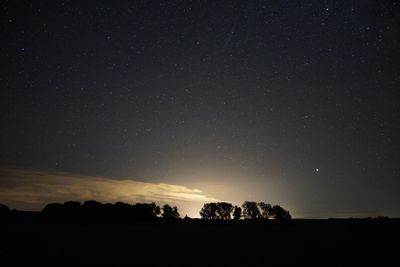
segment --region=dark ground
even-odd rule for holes
[[[152,222],[136,222],[131,220],[45,219],[34,213],[28,213],[0,219],[1,234],[0,243],[0,265],[42,266],[47,265],[57,266],[64,265],[71,266],[84,265],[142,266],[274,266],[400,266],[400,252],[398,243],[400,235],[400,219],[328,220],[294,220],[281,224],[271,221],[239,221],[214,222],[195,220],[181,220],[173,222],[158,221]]]

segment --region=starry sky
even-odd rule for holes
[[[400,1],[391,0],[229,1],[111,1],[2,1],[0,5],[0,124],[0,201],[17,208],[27,208],[32,201],[39,205],[41,201],[24,199],[29,194],[17,192],[22,186],[11,185],[16,177],[24,176],[20,183],[34,190],[41,183],[50,183],[50,175],[64,184],[71,179],[77,187],[81,181],[106,179],[107,183],[132,181],[132,189],[142,182],[157,187],[157,192],[165,190],[198,196],[197,210],[201,201],[224,200],[239,204],[244,200],[264,201],[284,206],[296,217],[312,218],[374,216],[381,215],[400,216],[400,167],[398,155],[400,148],[400,19]],[[197,217],[199,212],[184,205],[182,213]],[[106,195],[108,186],[103,186],[102,192]],[[182,198],[173,199],[179,205]],[[120,194],[114,192],[117,201]]]

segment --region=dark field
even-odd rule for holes
[[[128,266],[233,266],[345,266],[400,266],[400,252],[398,243],[400,235],[400,220],[395,219],[347,220],[294,220],[281,224],[271,221],[219,221],[215,222],[195,220],[137,222],[130,220],[112,220],[108,219],[98,220],[77,220],[45,219],[36,214],[26,214],[0,220],[1,231],[0,266],[14,265],[31,266],[50,265],[54,266],[99,265]]]

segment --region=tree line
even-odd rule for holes
[[[142,220],[151,220],[161,218],[169,220],[181,218],[177,207],[166,204],[161,207],[154,203],[142,203],[130,204],[122,202],[117,202],[113,204],[108,203],[104,204],[95,200],[90,200],[82,203],[77,201],[69,201],[62,203],[48,203],[41,212],[44,217],[53,218],[126,218]],[[227,202],[213,202],[204,204],[200,212],[201,218],[205,220],[219,220],[262,219],[274,219],[278,221],[282,221],[291,219],[290,212],[278,205],[273,205],[262,202],[245,201],[241,207],[233,205]],[[0,215],[9,214],[11,211],[7,206],[0,204]]]
[[[100,202],[92,200],[81,203],[77,201],[68,201],[64,203],[51,203],[46,205],[42,211],[42,214],[47,217],[87,218],[125,218],[145,220],[151,220],[160,217],[166,219],[174,219],[181,218],[177,207],[166,204],[161,207],[154,203],[142,203],[130,204],[122,202],[117,202],[114,204],[108,203],[104,204]]]
[[[201,219],[218,220],[238,220],[242,218],[245,219],[274,219],[279,221],[290,220],[291,216],[289,212],[280,206],[278,205],[273,205],[263,202],[245,201],[241,207],[237,206],[234,206],[230,203],[225,202],[221,202],[205,203],[203,207],[200,212]]]

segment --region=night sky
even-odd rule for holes
[[[0,5],[0,169],[0,201],[18,209],[43,207],[44,200],[26,193],[58,179],[58,188],[69,186],[70,176],[76,189],[82,181],[104,179],[110,183],[132,180],[132,189],[138,184],[156,186],[163,190],[188,192],[199,196],[199,202],[192,209],[183,203],[186,199],[158,197],[154,201],[171,200],[181,207],[181,215],[197,216],[202,203],[208,200],[223,200],[238,204],[245,200],[263,201],[281,205],[290,210],[294,217],[319,218],[333,217],[400,216],[400,140],[400,5],[400,1],[390,0],[236,1],[3,1]],[[59,196],[61,190],[54,190],[54,199],[62,201],[87,197],[85,189]],[[144,193],[137,199],[152,200],[148,193]],[[118,201],[120,186],[113,189]],[[46,193],[52,191],[52,185],[48,185]]]

